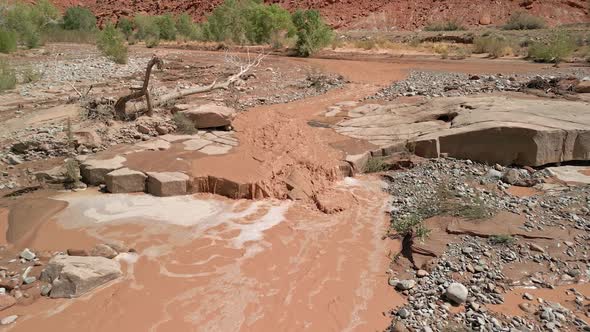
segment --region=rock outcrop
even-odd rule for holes
[[[384,147],[401,142],[408,142],[408,149],[423,157],[438,157],[442,154],[457,158],[469,159],[492,164],[538,166],[553,163],[590,159],[590,105],[578,102],[490,97],[459,97],[440,99],[409,105],[393,104],[370,108],[364,107],[349,111],[350,119],[339,123],[335,128],[339,133],[353,137],[367,140],[374,144]]]
[[[78,297],[108,282],[119,278],[122,274],[120,265],[117,261],[101,257],[68,256],[64,255],[59,255],[52,258],[43,272],[42,271],[41,280],[51,283],[52,287],[49,295],[52,298],[71,298]]]

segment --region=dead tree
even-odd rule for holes
[[[221,82],[215,81],[209,85],[196,87],[182,90],[178,90],[158,97],[154,99],[147,93],[140,94],[147,91],[147,83],[149,79],[149,72],[152,68],[148,65],[146,73],[146,79],[144,82],[144,87],[139,91],[131,95],[120,98],[115,106],[116,113],[120,119],[127,119],[130,114],[139,114],[147,112],[149,115],[153,107],[158,107],[176,99],[195,94],[213,91],[222,89],[225,90],[237,82],[246,78],[246,74],[254,68],[258,67],[267,54],[259,54],[253,59],[248,52],[247,58],[245,62],[238,57],[226,54],[225,58],[225,62],[237,68],[237,72]],[[144,95],[145,94],[147,100],[129,103],[129,111],[127,111],[127,102],[138,99]]]
[[[116,117],[120,120],[125,120],[128,116],[126,110],[126,106],[129,101],[133,101],[145,96],[146,102],[146,107],[148,116],[153,116],[152,100],[149,91],[149,83],[152,70],[155,65],[161,71],[163,67],[163,61],[159,57],[155,56],[148,62],[146,70],[142,87],[138,88],[130,88],[136,91],[128,95],[122,97],[118,99],[115,105],[115,111]]]

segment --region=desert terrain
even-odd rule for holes
[[[287,8],[317,8],[334,28],[336,41],[307,57],[298,57],[287,47],[187,40],[165,41],[150,47],[145,41],[129,42],[126,63],[116,63],[93,43],[47,41],[41,46],[0,55],[16,73],[17,84],[0,92],[0,331],[398,331],[590,331],[590,68],[588,4],[582,1],[558,1],[551,6],[541,1],[497,1],[464,16],[454,10],[461,2],[382,2],[309,1],[285,3]],[[211,11],[217,3],[141,1],[136,8],[124,1],[110,14],[115,2],[55,1],[59,9],[82,3],[93,11],[99,24],[138,11],[154,14],[186,12],[198,20]],[[562,30],[578,39],[576,48],[558,61],[540,62],[527,58],[524,39],[552,42],[556,25],[573,24]],[[483,30],[485,26],[504,23],[517,7],[546,18],[548,27],[531,31]],[[498,56],[473,50],[490,35],[500,34],[520,45]],[[448,32],[420,30],[432,20],[435,9],[442,20],[457,15],[466,29]],[[392,27],[375,31],[369,22],[380,14]]]

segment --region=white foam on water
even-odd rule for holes
[[[164,223],[173,225],[190,227],[185,234],[193,238],[201,237],[220,238],[219,234],[239,230],[239,233],[228,241],[228,245],[234,248],[243,248],[247,242],[259,241],[263,238],[264,232],[285,220],[285,214],[290,206],[289,202],[269,200],[261,201],[247,201],[248,205],[244,208],[244,201],[224,201],[212,199],[201,199],[190,196],[179,196],[163,198],[139,194],[110,194],[95,196],[64,196],[59,198],[68,202],[68,207],[58,215],[58,221],[66,227],[78,228],[90,225],[97,225],[111,223],[139,223],[159,226]],[[169,245],[147,247],[141,254],[150,257],[158,257],[171,249]],[[260,248],[251,250],[255,254]],[[165,228],[157,232],[166,232]],[[222,223],[224,227],[218,228]]]

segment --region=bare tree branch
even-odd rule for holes
[[[146,112],[150,113],[153,107],[158,107],[167,103],[172,100],[178,99],[186,96],[223,89],[227,89],[238,81],[243,80],[245,75],[253,69],[259,66],[268,54],[259,54],[253,59],[248,51],[246,63],[237,56],[225,54],[225,62],[237,68],[238,72],[230,76],[225,81],[219,82],[216,80],[209,85],[196,87],[172,92],[153,99],[141,90],[138,92],[122,98],[125,98],[122,102],[120,98],[117,104],[123,103],[123,105],[115,106],[117,115],[121,115],[123,119],[127,118],[131,113],[136,113],[140,114]],[[124,104],[133,99],[138,99],[146,94],[146,101],[142,101],[130,103],[129,107],[133,111],[126,111]],[[146,70],[146,81],[144,81],[144,87],[148,86],[146,83],[149,78],[149,74]]]

